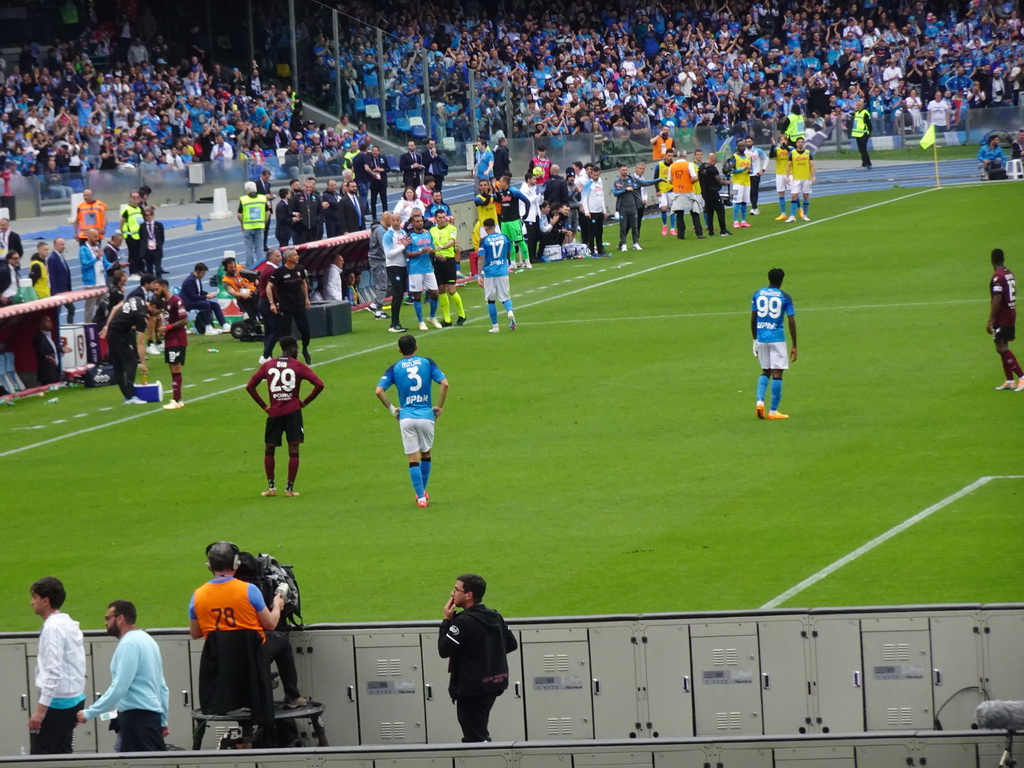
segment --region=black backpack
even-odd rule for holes
[[[272,555],[266,554],[253,555],[247,552],[239,553],[240,564],[235,577],[258,586],[268,606],[272,604],[274,595],[279,585],[287,584],[289,589],[278,627],[279,630],[287,630],[289,624],[301,628],[301,605],[299,588],[291,566],[280,564]]]

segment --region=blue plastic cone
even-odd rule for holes
[[[196,218],[195,231],[203,231],[203,227],[201,218],[198,214]]]

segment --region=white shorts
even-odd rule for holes
[[[675,212],[680,212],[684,213],[693,212],[700,213],[697,201],[699,197],[692,193],[673,193],[672,210]]]
[[[672,204],[672,192],[665,192],[658,194],[658,204],[660,208],[665,209],[670,209]]]
[[[780,173],[775,175],[775,187],[778,194],[783,195],[788,191],[788,184],[787,177],[783,174]]]
[[[757,347],[757,356],[760,365],[763,370],[788,370],[789,364],[787,347],[785,342],[758,342]]]
[[[438,286],[435,274],[431,272],[424,274],[410,274],[408,277],[409,293],[417,293],[426,290],[438,291]]]
[[[489,302],[497,300],[503,302],[510,299],[509,284],[509,280],[508,276],[500,276],[498,277],[484,277],[484,294],[485,300]]]
[[[407,454],[418,452],[426,452],[431,450],[434,438],[434,421],[430,419],[407,418],[409,419],[400,419],[400,430],[402,438],[404,451]]]
[[[788,186],[790,194],[797,197],[799,194],[809,195],[811,192],[812,185],[810,180],[791,180]]]
[[[745,203],[749,204],[751,199],[750,196],[750,187],[734,183],[732,185],[732,203],[735,204]]]

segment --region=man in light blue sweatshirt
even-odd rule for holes
[[[111,662],[111,684],[107,691],[89,707],[78,713],[79,723],[85,723],[103,713],[117,709],[118,735],[116,750],[120,752],[166,751],[164,739],[169,733],[168,724],[169,691],[163,676],[161,655],[157,643],[146,633],[135,626],[137,614],[134,604],[123,599],[109,603],[105,617],[106,633],[120,639]]]

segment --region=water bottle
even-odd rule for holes
[[[45,404],[55,404],[59,403],[59,399],[58,397],[54,397],[45,401]]]
[[[214,348],[208,348],[207,351],[209,353],[219,353],[219,350]]]
[[[142,375],[141,382],[143,386],[147,385],[148,383],[148,376],[149,375],[146,374]]]

